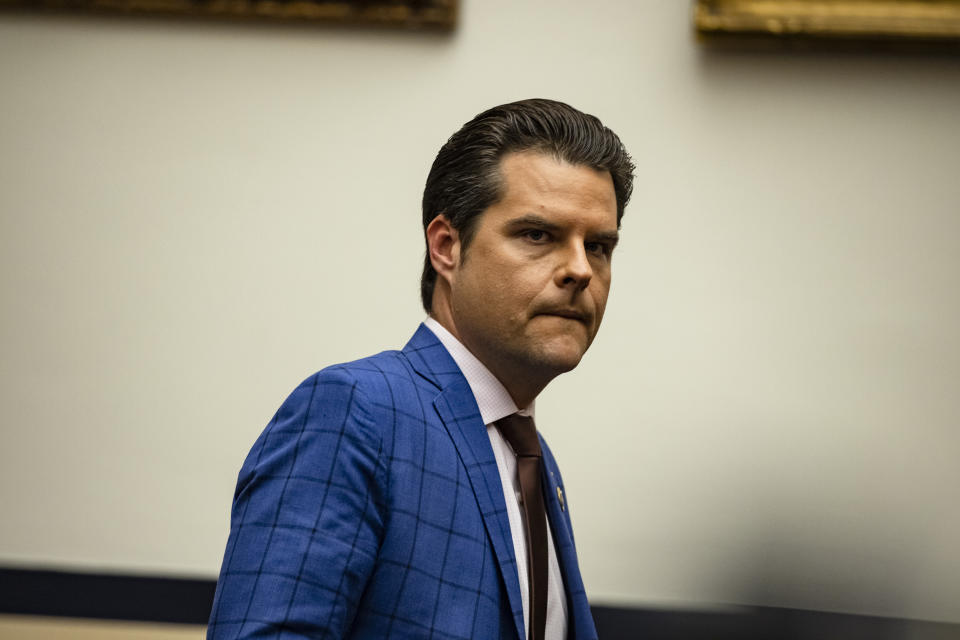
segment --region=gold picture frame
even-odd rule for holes
[[[879,45],[934,48],[960,51],[960,0],[695,0],[694,23],[699,39],[708,43],[763,41],[795,42],[829,44],[851,44],[869,42]]]
[[[159,15],[172,17],[317,23],[322,24],[395,27],[410,29],[452,30],[456,24],[458,0],[185,0],[0,0],[0,9],[24,12],[57,12],[138,15]]]

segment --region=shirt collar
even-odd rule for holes
[[[424,322],[425,326],[432,331],[448,352],[464,375],[477,403],[484,423],[489,425],[507,416],[517,412],[534,418],[535,400],[524,410],[520,411],[504,386],[488,368],[454,336],[434,318],[428,317]]]

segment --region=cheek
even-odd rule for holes
[[[597,316],[597,325],[604,314],[607,299],[609,292],[609,278],[606,281],[598,284],[599,285],[593,293],[593,297]]]
[[[529,301],[544,290],[545,282],[549,281],[549,277],[542,276],[537,270],[530,267],[513,263],[499,263],[485,274],[487,278],[486,287],[491,295],[497,299],[512,305],[520,304],[525,300]]]
[[[486,303],[496,308],[499,319],[505,324],[516,324],[524,321],[529,314],[532,300],[534,299],[537,292],[526,286],[521,282],[504,278],[497,285],[490,293],[491,294]]]
[[[525,305],[523,301],[527,295],[523,286],[516,278],[510,276],[516,272],[512,269],[498,269],[499,265],[487,263],[484,269],[470,271],[463,280],[455,295],[455,303],[459,310],[466,312],[478,322],[498,331],[504,330],[506,326],[516,321],[525,311]]]
[[[550,289],[545,283],[544,279],[531,277],[523,278],[518,272],[512,279],[508,281],[506,295],[513,311],[519,316],[527,316],[543,306],[556,304],[557,292]]]
[[[549,264],[525,262],[514,255],[501,252],[492,252],[483,247],[471,247],[471,251],[478,250],[468,257],[467,268],[462,271],[461,306],[471,306],[477,313],[489,317],[489,322],[502,328],[525,320],[532,308],[536,307],[535,301],[549,291],[552,275]],[[552,300],[555,296],[555,291],[545,298]]]

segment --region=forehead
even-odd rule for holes
[[[502,184],[500,200],[490,209],[505,213],[547,215],[554,217],[578,219],[588,219],[595,224],[616,228],[617,203],[613,182],[609,172],[596,170],[585,165],[571,164],[552,155],[533,151],[511,152],[502,158],[499,167]]]

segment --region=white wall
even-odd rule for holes
[[[365,31],[55,17],[0,16],[0,288],[2,299],[0,478],[0,563],[215,576],[225,542],[233,483],[248,446],[298,380],[324,365],[402,345],[419,320],[419,196],[432,156],[457,127],[485,107],[530,95],[560,98],[599,116],[622,136],[639,167],[604,330],[580,369],[556,381],[540,399],[537,416],[565,470],[586,583],[594,602],[701,607],[711,603],[767,604],[960,621],[960,173],[960,66],[956,58],[707,54],[690,37],[688,4],[677,0],[559,1],[464,0],[460,29],[452,36]]]

